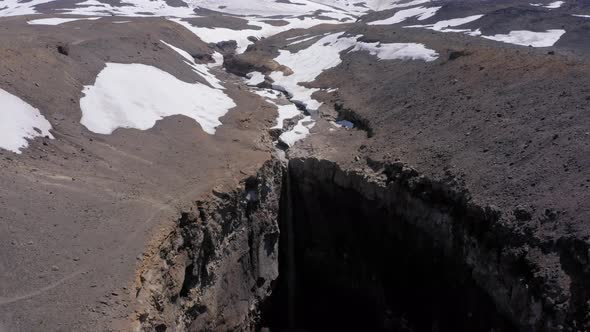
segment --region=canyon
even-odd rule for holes
[[[585,331],[590,329],[590,139],[588,36],[590,5],[576,0],[532,4],[520,1],[351,1],[97,0],[6,0],[0,4],[0,262],[0,331]]]

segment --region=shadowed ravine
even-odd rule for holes
[[[551,330],[571,317],[548,306],[540,307],[537,299],[544,296],[526,259],[514,255],[511,242],[499,240],[503,229],[497,222],[498,215],[491,210],[470,204],[464,192],[453,190],[419,176],[415,171],[404,166],[373,163],[373,172],[344,171],[333,162],[310,158],[290,160],[288,168],[275,160],[267,163],[256,176],[245,180],[243,191],[216,193],[214,201],[198,203],[195,212],[187,212],[179,222],[177,233],[170,236],[160,255],[168,269],[152,269],[138,294],[151,289],[150,298],[140,294],[143,303],[158,303],[146,306],[139,322],[145,329],[171,327],[194,331],[228,329],[232,330],[383,331],[486,331]],[[169,271],[183,271],[175,275]]]
[[[263,325],[268,325],[273,330],[293,329],[312,331],[338,330],[343,331],[467,331],[514,330],[513,326],[499,314],[490,296],[478,286],[471,276],[470,269],[461,261],[458,249],[446,247],[449,243],[447,239],[435,238],[414,223],[435,224],[446,228],[444,214],[426,209],[402,212],[404,206],[412,208],[411,198],[400,190],[387,192],[386,197],[369,196],[350,185],[354,179],[341,178],[337,183],[331,173],[337,169],[325,162],[323,166],[305,167],[305,161],[297,160],[292,162],[284,181],[280,226],[281,230],[279,276],[277,286],[265,309]],[[329,171],[324,173],[312,170]]]

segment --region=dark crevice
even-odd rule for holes
[[[199,284],[202,286],[208,285],[212,281],[212,277],[207,269],[207,264],[214,258],[215,250],[214,243],[210,233],[206,228],[204,228],[203,235],[203,240],[197,257],[198,271],[196,271],[198,273],[195,277],[196,279],[195,284]],[[194,274],[195,272],[193,269],[192,273]]]
[[[317,331],[511,331],[515,328],[497,310],[491,298],[472,278],[472,272],[460,258],[463,254],[445,246],[443,242],[427,234],[400,215],[386,202],[368,199],[356,190],[339,186],[329,177],[322,179],[291,169],[285,177],[280,208],[279,278],[271,297],[262,308],[262,325],[272,331],[290,330]]]
[[[586,330],[590,328],[590,301],[587,300],[590,298],[590,271],[586,268],[588,261],[588,255],[590,255],[589,244],[577,239],[569,238],[560,240],[559,246],[563,248],[561,252],[560,258],[562,265],[572,278],[571,290],[572,294],[570,307],[578,309],[571,312],[571,316],[578,322],[586,322],[580,325]]]
[[[193,273],[194,265],[191,264],[186,267],[184,276],[185,276],[180,293],[180,297],[187,297],[191,289],[197,285],[198,281],[196,277],[194,277]]]
[[[58,46],[57,44],[57,49],[58,53],[63,54],[61,55],[69,56],[69,45],[65,44],[59,44]]]
[[[338,115],[337,122],[342,121],[346,121],[350,122],[357,128],[366,132],[368,138],[373,137],[375,133],[369,121],[365,118],[350,108],[346,108],[343,104],[335,103],[334,108]]]
[[[449,53],[448,59],[452,61],[458,59],[458,58],[470,55],[470,53],[466,51],[462,50],[450,50]]]
[[[168,330],[249,330],[266,328],[271,331],[413,331],[418,332],[495,331],[556,331],[573,332],[587,323],[590,280],[587,268],[589,244],[581,240],[563,239],[554,245],[561,265],[572,279],[570,296],[548,297],[547,282],[538,276],[539,269],[530,258],[531,248],[518,245],[521,240],[504,227],[498,210],[473,204],[467,192],[454,182],[434,182],[420,175],[416,170],[398,163],[384,163],[367,158],[368,170],[343,170],[336,163],[312,158],[293,158],[285,169],[278,160],[267,164],[257,176],[246,179],[241,190],[230,193],[216,192],[211,202],[197,202],[195,211],[184,213],[178,221],[177,237],[169,237],[173,245],[163,245],[161,271],[165,274],[155,281],[149,274],[142,275],[142,284],[170,291],[166,294],[140,292],[153,306],[147,314],[139,313],[138,320],[150,332],[163,323]],[[161,299],[171,299],[171,303],[163,303]]]

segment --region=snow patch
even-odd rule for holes
[[[308,0],[286,1],[264,0],[186,0],[191,6],[201,8],[237,15],[252,15],[269,17],[276,16],[291,16],[312,15],[319,11],[322,11],[321,15],[328,16],[338,19],[348,18],[352,18],[349,11],[338,6],[338,1],[318,1]]]
[[[277,124],[270,129],[283,129],[284,125],[284,121],[288,119],[291,119],[300,115],[301,113],[299,109],[293,104],[292,103],[286,104],[280,105],[282,104],[274,104],[278,107],[278,111]]]
[[[247,85],[253,86],[257,86],[259,84],[263,83],[265,79],[265,75],[260,72],[256,71],[249,73],[245,76],[249,79],[245,80]]]
[[[26,2],[21,1],[23,0],[3,0],[0,4],[0,17],[5,16],[11,16],[28,15],[35,14],[38,12],[34,9],[38,5],[54,1],[56,0],[33,0]]]
[[[211,66],[207,64],[197,64],[192,56],[187,52],[170,44],[169,44],[161,40],[159,41],[172,49],[180,55],[186,60],[185,63],[192,67],[194,72],[198,74],[206,80],[213,88],[219,89],[223,89],[225,88],[221,85],[221,81],[214,76],[210,71]],[[217,66],[217,59],[215,63]]]
[[[469,29],[452,29],[452,27],[460,26],[477,20],[485,15],[473,15],[466,17],[462,18],[458,18],[440,21],[433,24],[425,25],[417,25],[407,26],[404,28],[424,28],[441,32],[463,32],[472,35],[480,35],[479,30],[473,31]]]
[[[39,110],[33,107],[19,98],[0,88],[0,103],[1,107],[0,114],[0,148],[20,154],[22,149],[26,148],[29,145],[27,139],[43,136],[53,137],[50,132],[51,125],[41,113]]]
[[[293,102],[300,104],[310,111],[317,111],[322,104],[311,97],[313,93],[320,89],[314,88],[306,88],[299,83],[312,82],[325,70],[335,67],[341,63],[340,53],[350,48],[349,52],[360,51],[367,51],[383,60],[399,59],[404,60],[412,59],[417,60],[432,61],[436,59],[438,54],[434,51],[426,48],[423,44],[405,43],[395,43],[391,44],[381,43],[367,43],[356,41],[361,36],[343,37],[344,32],[329,35],[322,38],[309,47],[295,53],[285,50],[280,50],[280,55],[275,59],[279,64],[289,67],[294,74],[287,75],[279,71],[272,72],[270,76],[274,81],[273,87],[289,94]]]
[[[565,2],[563,1],[555,1],[548,4],[534,3],[529,4],[532,6],[543,7],[549,9],[556,9],[561,7]]]
[[[152,128],[158,120],[174,115],[184,115],[193,119],[198,122],[206,133],[215,134],[215,128],[221,125],[220,118],[237,105],[221,90],[199,83],[190,84],[180,80],[166,72],[154,67],[140,64],[129,64],[107,63],[105,68],[98,75],[94,85],[84,87],[84,95],[80,101],[82,113],[81,123],[92,132],[103,134],[111,134],[116,128],[133,128],[144,130]]]
[[[214,63],[210,64],[207,65],[212,68],[222,66],[224,62],[224,56],[220,53],[216,51],[215,51],[212,56]]]
[[[285,144],[289,147],[292,147],[296,142],[301,140],[306,137],[310,134],[310,130],[315,126],[315,122],[312,120],[311,116],[307,116],[300,120],[299,120],[297,124],[291,130],[284,133],[279,136],[279,141]]]
[[[366,51],[382,60],[393,60],[391,59],[432,61],[439,57],[437,53],[421,44],[411,43],[367,43],[358,41],[359,36],[344,37],[344,32],[327,35],[309,47],[295,53],[285,50],[280,50],[278,56],[275,61],[291,69],[292,74],[287,75],[279,71],[271,72],[270,77],[274,80],[273,88],[286,92],[293,103],[305,107],[308,112],[313,112],[319,109],[321,103],[312,98],[313,93],[321,89],[303,87],[300,83],[312,82],[325,70],[335,67],[342,62],[340,55],[342,51],[349,50],[348,52]],[[310,129],[316,124],[310,116],[306,116],[291,130],[282,134],[278,140],[290,147],[294,144],[308,135]],[[291,111],[295,114],[296,107],[292,106]]]
[[[359,14],[366,13],[371,10],[374,11],[379,11],[397,8],[411,7],[431,2],[431,0],[415,0],[411,1],[401,0],[367,0],[363,1],[355,0],[314,0],[317,2],[344,9],[353,14]],[[362,3],[362,7],[357,5]]]
[[[180,18],[196,17],[194,10],[200,8],[241,16],[274,17],[289,17],[293,18],[307,16],[315,16],[320,15],[325,18],[329,18],[335,21],[354,21],[359,16],[365,14],[371,10],[376,11],[397,8],[411,7],[427,3],[431,0],[415,0],[411,1],[401,0],[367,0],[362,2],[363,6],[358,6],[359,0],[305,0],[289,1],[267,0],[182,0],[188,5],[184,6],[170,6],[166,0],[127,0],[118,2],[114,4],[109,1],[88,0],[83,2],[73,4],[71,8],[67,8],[61,13],[91,16],[175,17]],[[37,5],[52,2],[57,0],[2,0],[0,6],[0,16],[9,16],[35,14]]]
[[[264,38],[292,29],[305,29],[319,24],[330,23],[340,23],[337,21],[330,21],[307,17],[303,18],[281,18],[289,24],[282,26],[274,26],[265,22],[262,22],[263,18],[253,17],[241,17],[248,20],[248,25],[256,26],[261,28],[257,30],[251,29],[236,30],[225,28],[214,28],[194,26],[184,20],[176,18],[169,18],[170,20],[183,26],[189,30],[206,43],[216,43],[224,41],[235,40],[237,44],[237,53],[243,53],[249,45],[253,43],[248,37],[254,37],[259,39]]]
[[[88,18],[49,18],[39,19],[28,21],[27,20],[27,24],[32,25],[53,25],[53,26],[62,24],[75,21],[86,20],[97,20],[101,18],[99,17],[90,17]]]
[[[369,43],[357,42],[354,48],[348,52],[363,51],[368,51],[371,55],[375,55],[381,60],[392,60],[396,59],[403,60],[422,60],[428,62],[436,60],[438,57],[438,53],[431,49],[426,48],[423,44],[413,43],[392,43],[390,44],[377,42],[373,43]]]
[[[298,40],[294,41],[288,44],[290,46],[296,45],[299,44],[312,40],[321,36],[323,35],[317,35],[315,36],[308,37]],[[322,34],[325,35],[327,34]]]
[[[566,31],[561,29],[555,29],[551,30],[548,30],[544,32],[537,32],[522,30],[512,31],[507,34],[498,34],[491,36],[481,36],[484,38],[507,43],[525,46],[540,47],[549,47],[554,45]]]
[[[276,106],[277,107],[278,115],[276,120],[277,124],[270,129],[283,129],[284,120],[291,119],[300,115],[301,113],[299,109],[295,105],[291,103],[279,93],[277,96],[273,90],[261,89],[252,90],[253,92],[264,98],[268,102]]]
[[[353,129],[355,124],[350,121],[346,120],[340,120],[335,122],[336,125],[342,128],[349,129]]]
[[[285,40],[289,41],[305,37],[309,35],[310,34],[305,34],[301,35],[287,38]]]
[[[412,17],[417,17],[418,20],[424,20],[434,16],[441,7],[417,7],[398,11],[391,17],[386,19],[374,21],[367,23],[369,25],[388,25],[400,23]]]
[[[73,8],[63,10],[64,13],[75,15],[96,16],[117,16],[140,17],[165,17],[169,16],[180,17],[199,17],[194,13],[193,8],[186,6],[177,7],[168,5],[167,0],[125,0],[113,5],[95,0],[88,0],[83,2],[75,4]]]

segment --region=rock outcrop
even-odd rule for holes
[[[587,309],[587,248],[578,241],[565,238],[555,244],[535,243],[514,229],[513,218],[522,218],[525,212],[507,213],[490,206],[479,206],[472,201],[468,191],[456,184],[430,180],[408,166],[371,161],[365,169],[345,169],[335,162],[313,158],[293,158],[286,167],[277,161],[268,161],[256,176],[246,180],[243,189],[227,192],[216,192],[210,201],[197,203],[194,210],[183,214],[175,231],[171,233],[160,249],[160,256],[141,275],[137,296],[144,309],[137,315],[141,329],[148,330],[170,327],[174,330],[234,330],[247,331],[270,327],[272,331],[287,328],[314,329],[410,331],[455,331],[459,330],[484,331],[574,331],[588,324]],[[545,269],[550,262],[554,269]]]
[[[137,299],[139,306],[136,325],[142,330],[164,331],[168,328],[175,331],[187,330],[194,331],[217,330],[252,330],[259,320],[258,313],[260,304],[271,292],[271,285],[278,276],[278,242],[279,238],[278,217],[280,193],[282,178],[282,167],[279,161],[268,161],[255,177],[247,178],[243,187],[229,192],[215,192],[211,200],[196,203],[193,209],[182,214],[174,231],[170,233],[159,249],[159,254],[141,271],[137,285]]]

